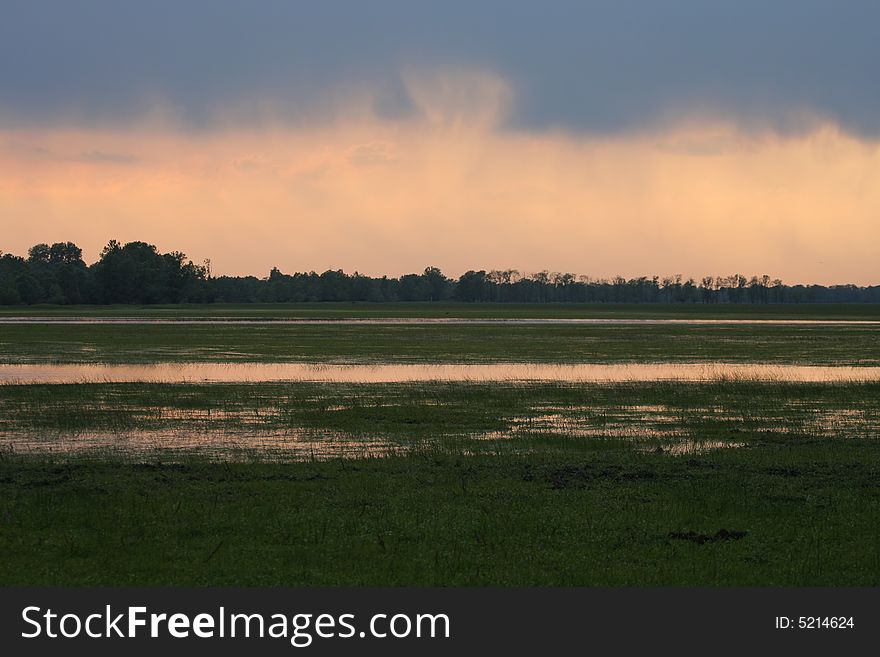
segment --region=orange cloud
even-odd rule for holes
[[[875,247],[880,238],[880,145],[852,137],[826,121],[799,135],[752,134],[727,123],[696,119],[639,133],[602,137],[563,133],[520,132],[500,127],[514,94],[505,82],[487,73],[461,72],[407,78],[417,117],[385,121],[369,111],[368,99],[323,125],[297,126],[269,119],[258,129],[237,128],[189,133],[159,121],[122,129],[91,130],[64,128],[0,132],[0,218],[4,250],[22,254],[33,242],[73,240],[93,259],[108,239],[152,241],[164,249],[181,249],[196,260],[211,257],[215,272],[265,275],[273,265],[285,271],[336,268],[373,274],[401,274],[435,264],[454,276],[469,268],[553,269],[597,276],[659,274],[767,273],[792,281],[878,283]]]

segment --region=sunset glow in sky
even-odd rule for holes
[[[216,18],[222,28],[184,16],[170,36],[148,22],[137,32],[158,50],[173,42],[184,73],[143,51],[105,33],[134,31],[133,23],[109,3],[86,3],[107,20],[96,42],[87,40],[93,24],[82,19],[82,52],[68,42],[68,62],[24,57],[38,32],[44,43],[59,35],[66,17],[39,17],[31,2],[11,11],[20,24],[14,33],[8,20],[0,30],[0,77],[14,81],[0,89],[0,250],[22,254],[35,242],[76,241],[92,261],[108,239],[143,240],[213,262],[214,273],[266,275],[271,266],[290,271],[337,269],[395,276],[434,265],[455,276],[470,268],[568,271],[595,276],[766,274],[793,282],[880,282],[880,131],[870,118],[880,103],[858,74],[875,45],[866,35],[856,58],[849,53],[861,31],[844,38],[826,34],[822,67],[812,61],[809,36],[823,34],[822,20],[832,3],[790,3],[808,16],[800,23],[780,21],[774,44],[790,42],[790,49],[766,46],[747,20],[751,3],[738,3],[745,15],[739,36],[753,38],[740,70],[731,70],[738,44],[718,45],[703,37],[650,44],[621,28],[628,16],[608,3],[559,4],[560,15],[531,27],[527,16],[499,17],[496,28],[511,33],[478,50],[476,28],[449,29],[448,38],[384,50],[341,41],[324,44],[332,62],[316,72],[252,15],[233,27],[235,15]],[[620,42],[585,47],[562,27],[576,18],[619,31]],[[433,17],[411,16],[390,1],[373,9],[414,30]],[[259,49],[226,70],[210,57],[228,57],[222,45],[234,41]],[[284,4],[264,3],[290,21],[291,31],[307,29],[309,16],[285,14]],[[548,55],[555,24],[560,40],[572,39],[566,57]],[[851,15],[836,18],[862,23],[872,5],[847,4]],[[329,17],[313,16],[313,29],[330,37]],[[707,70],[674,70],[701,57]],[[751,68],[749,57],[756,47],[767,66]],[[712,25],[725,19],[705,9],[700,17]],[[644,3],[622,3],[636,20]],[[214,3],[241,14],[247,3]],[[105,81],[110,66],[131,72]],[[541,67],[566,80],[545,82]],[[610,58],[613,48],[623,48],[629,57]],[[534,29],[535,43],[516,41]],[[646,21],[639,30],[665,30]],[[795,40],[788,31],[814,31]]]

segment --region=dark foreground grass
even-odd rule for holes
[[[880,489],[877,485],[879,449],[875,441],[854,440],[837,444],[809,443],[764,447],[762,454],[730,449],[682,459],[608,446],[572,449],[566,453],[535,451],[475,455],[436,451],[382,459],[281,464],[189,461],[180,463],[84,461],[49,462],[31,457],[6,458],[0,465],[0,551],[0,582],[5,585],[383,585],[880,585]]]
[[[195,453],[45,455],[2,452],[0,471],[0,584],[208,585],[880,585],[880,444],[876,432],[878,393],[877,385],[778,385],[741,382],[712,385],[648,384],[625,386],[317,386],[0,386],[0,415],[6,432],[38,431],[59,442],[102,424],[113,402],[116,431],[156,426],[186,426],[194,417],[168,410],[192,409],[199,422],[218,422],[234,430],[243,419],[234,409],[282,409],[264,419],[265,430],[298,425],[357,437],[377,433],[408,447],[406,453],[382,458],[294,462],[272,461],[246,451],[216,461]],[[539,420],[560,413],[573,422],[556,428]],[[699,443],[693,451],[677,454],[672,447],[681,440]],[[477,440],[474,434],[499,432],[505,437]],[[582,427],[599,429],[591,438],[576,433]],[[718,440],[740,446],[708,449]],[[659,426],[676,434],[654,435]]]

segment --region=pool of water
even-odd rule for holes
[[[291,428],[280,431],[256,431],[216,428],[201,431],[189,428],[183,429],[55,432],[49,431],[0,431],[0,447],[16,453],[35,453],[68,455],[113,453],[126,456],[163,455],[167,458],[183,457],[188,454],[227,459],[259,457],[266,460],[277,458],[300,460],[321,460],[335,458],[357,458],[386,456],[399,452],[400,448],[382,439],[349,436],[344,434],[296,428]]]
[[[243,383],[286,382],[383,383],[451,382],[569,382],[600,383],[674,381],[695,382],[734,381],[797,382],[880,382],[880,367],[829,366],[703,362],[699,363],[622,363],[600,364],[508,363],[473,364],[357,364],[260,363],[211,363],[111,364],[0,364],[0,384],[133,383]]]

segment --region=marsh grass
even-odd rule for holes
[[[0,386],[0,585],[539,585],[829,585],[880,586],[880,384],[762,382],[739,379],[706,383],[542,384],[427,383],[423,384],[83,384]],[[880,360],[880,331],[863,327],[549,327],[310,327],[20,326],[0,325],[0,359],[4,362],[142,362],[196,360],[377,362],[588,362],[725,360],[731,362],[863,364]],[[84,314],[280,316],[381,316],[396,309],[325,305],[307,307],[98,308]],[[637,309],[643,314],[876,318],[876,307]],[[635,308],[451,307],[412,308],[413,314],[575,316],[580,312],[627,317]],[[308,436],[297,448],[277,437]],[[171,438],[165,443],[138,442],[139,436]],[[47,308],[28,312],[54,314],[70,311]],[[349,451],[325,448],[344,442]]]
[[[876,441],[803,441],[793,444],[770,441],[749,449],[718,450],[682,457],[635,450],[624,440],[575,441],[545,435],[527,439],[514,449],[475,448],[464,441],[425,445],[400,456],[289,463],[241,460],[215,461],[192,454],[172,462],[156,458],[137,463],[114,459],[112,454],[64,459],[7,455],[0,461],[2,580],[3,584],[43,584],[526,585],[878,585],[878,547],[875,528],[880,516],[880,497],[876,485],[878,450]]]
[[[259,416],[262,430],[304,426],[328,436],[343,433],[355,444],[377,435],[400,448],[380,453],[296,455],[264,445],[260,448],[154,450],[134,455],[112,447],[82,452],[0,451],[0,582],[5,584],[566,585],[879,585],[880,443],[873,427],[851,431],[847,423],[877,420],[878,385],[720,383],[708,385],[650,384],[617,386],[341,385],[154,386],[138,384],[0,387],[0,414],[5,432],[41,432],[49,442],[102,426],[117,431],[221,426],[234,433]],[[603,432],[587,437],[534,424],[531,429],[505,436],[523,415],[545,416],[548,408],[599,429],[630,414],[633,424],[651,423],[652,412],[688,433],[684,439]],[[824,413],[838,419],[819,432],[814,421]],[[729,449],[714,448],[718,441],[738,445]],[[685,441],[696,447],[675,451]]]
[[[304,430],[352,437],[381,437],[404,445],[421,440],[440,440],[455,436],[509,442],[512,437],[541,433],[584,439],[615,435],[634,439],[686,436],[694,440],[756,440],[773,433],[795,441],[800,434],[826,438],[876,435],[880,422],[880,383],[831,384],[742,381],[720,381],[711,383],[678,383],[670,382],[593,385],[553,383],[527,384],[428,383],[424,384],[340,384],[326,383],[210,385],[184,384],[87,384],[0,386],[0,432],[39,432],[58,436],[93,431],[201,431],[232,435]]]
[[[610,327],[598,325],[426,325],[300,325],[282,324],[246,325],[226,324],[140,326],[136,324],[100,325],[0,325],[0,363],[102,363],[203,362],[289,362],[350,364],[389,363],[567,363],[664,362],[791,363],[825,365],[875,365],[880,363],[880,329],[875,325],[830,324],[814,326],[760,325],[627,325]]]
[[[442,318],[617,318],[626,319],[656,318],[759,319],[812,319],[851,320],[880,319],[880,304],[627,304],[607,303],[596,304],[558,303],[524,304],[504,303],[322,303],[208,304],[66,306],[41,305],[27,306],[0,306],[0,316],[50,317],[175,318],[283,319],[288,318],[318,318],[322,319],[431,317]]]

